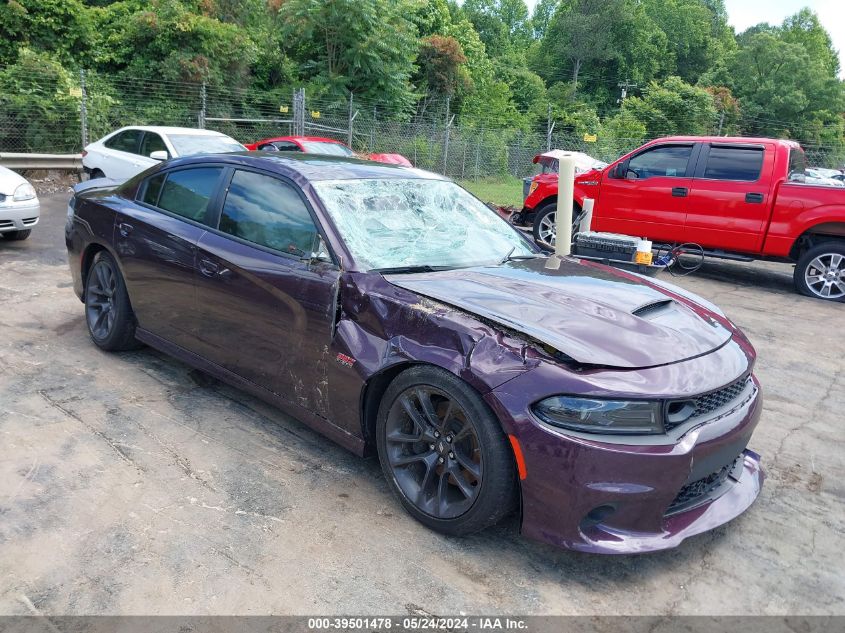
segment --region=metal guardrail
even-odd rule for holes
[[[81,172],[83,168],[81,154],[69,154],[65,155],[53,154],[13,153],[0,153],[0,165],[10,169],[31,170],[57,170]]]

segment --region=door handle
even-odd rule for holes
[[[122,237],[127,237],[131,234],[134,229],[135,228],[131,225],[122,221],[118,226],[119,232]]]
[[[761,193],[747,193],[745,196],[745,202],[750,203],[762,203],[764,200],[764,195]]]
[[[226,279],[231,277],[231,271],[227,268],[221,268],[219,264],[210,260],[204,258],[199,260],[199,269],[202,274],[210,278],[216,278]]]
[[[672,190],[672,197],[686,197],[688,193],[688,189],[684,187],[673,187]]]

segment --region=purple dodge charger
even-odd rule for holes
[[[549,258],[481,202],[447,179],[411,168],[312,155],[246,153],[183,158],[165,162],[116,187],[95,180],[79,186],[69,204],[66,238],[75,290],[82,301],[91,338],[101,349],[119,351],[145,343],[268,401],[359,455],[377,454],[389,486],[405,509],[425,526],[453,536],[478,531],[517,511],[523,533],[533,539],[586,552],[631,553],[662,550],[733,519],[753,503],[764,480],[758,456],[746,448],[763,406],[758,383],[752,372],[756,352],[741,331],[715,306],[676,287],[572,257]]]

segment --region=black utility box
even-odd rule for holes
[[[620,234],[596,232],[584,232],[576,235],[573,250],[573,255],[623,261],[634,261],[639,238]]]

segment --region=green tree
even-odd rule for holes
[[[286,41],[291,43],[290,56],[299,62],[303,76],[311,79],[318,89],[332,96],[341,97],[351,91],[366,98],[380,100],[388,109],[405,110],[413,103],[414,96],[410,82],[414,67],[418,44],[416,26],[407,16],[411,7],[401,0],[288,0],[280,7],[280,15],[285,19],[282,33]]]
[[[535,6],[531,19],[531,25],[534,39],[539,40],[545,37],[552,18],[559,3],[559,0],[538,0]]]
[[[704,135],[712,132],[717,119],[717,113],[712,94],[703,88],[691,85],[676,76],[671,76],[661,83],[653,82],[643,90],[643,96],[627,98],[623,105],[623,112],[642,123],[646,128],[649,136],[654,137],[669,135]]]
[[[50,53],[61,63],[71,66],[84,57],[89,50],[93,35],[92,25],[88,11],[80,0],[8,0],[0,5],[0,64],[9,64],[16,60],[18,51],[23,47]]]
[[[617,55],[614,39],[614,28],[623,19],[624,0],[564,0],[555,13],[539,51],[540,59],[544,62],[543,67],[535,69],[549,80],[560,80],[563,76],[565,69],[569,69],[572,83],[576,90],[582,69],[610,60]]]

